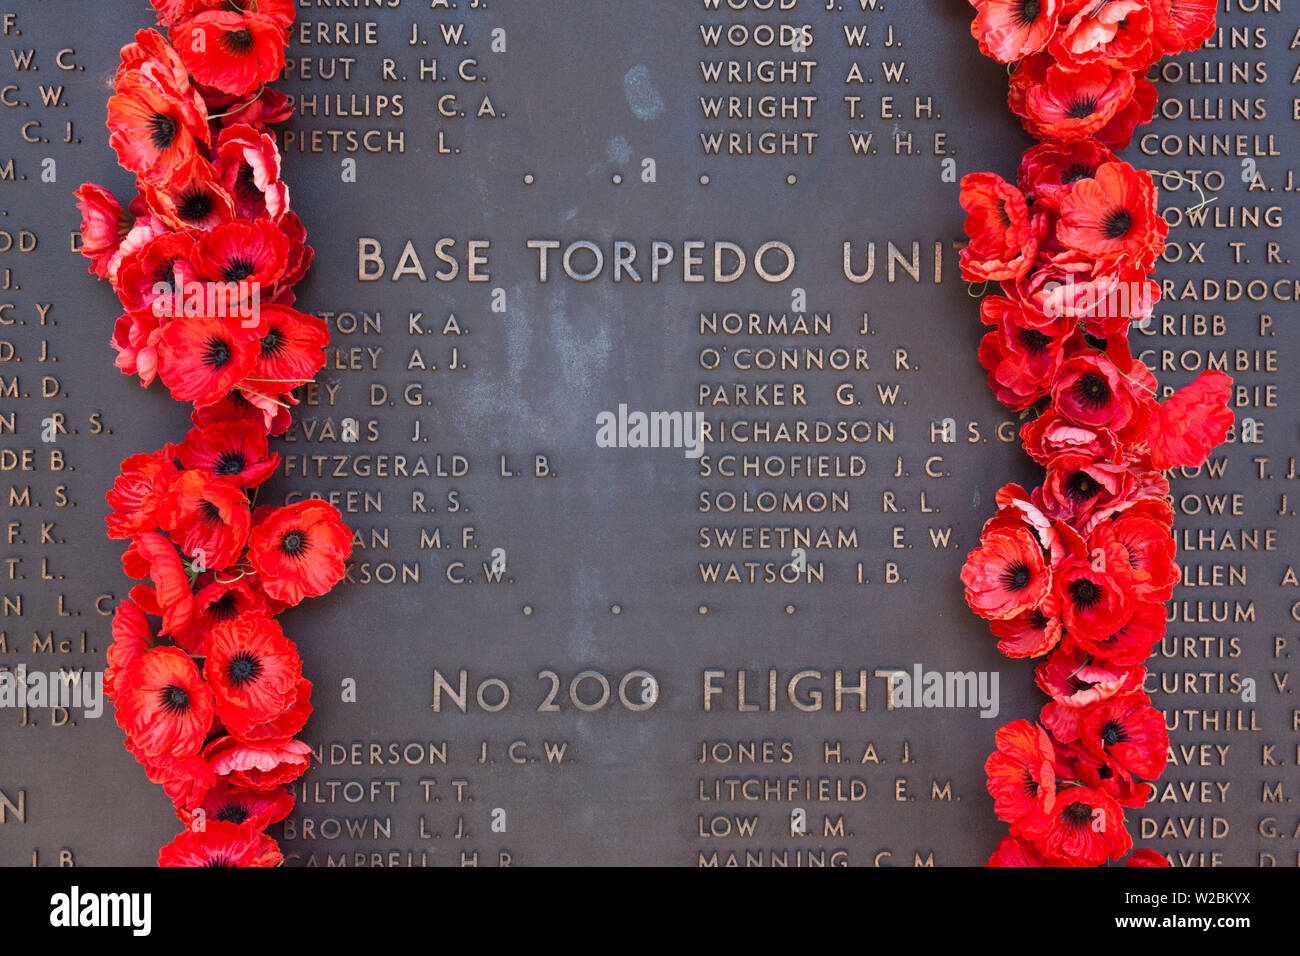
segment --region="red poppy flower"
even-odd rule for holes
[[[987,534],[1000,527],[1024,527],[1035,537],[1046,552],[1055,560],[1057,553],[1061,551],[1060,536],[1055,524],[1033,501],[1026,490],[1015,483],[1000,487],[994,497],[998,507],[997,514],[984,523],[981,534]]]
[[[192,233],[207,230],[235,218],[234,202],[217,177],[216,168],[202,156],[196,155],[177,167],[166,179],[142,183],[142,193],[151,212],[173,229]]]
[[[81,215],[80,240],[79,252],[91,261],[89,272],[105,279],[109,273],[109,263],[130,231],[132,219],[123,209],[114,196],[105,189],[93,183],[85,183],[74,192]]]
[[[160,850],[158,861],[159,867],[274,867],[281,863],[283,857],[273,839],[253,827],[241,826],[223,821],[207,822],[201,830],[189,829],[182,832]]]
[[[1164,54],[1171,55],[1198,50],[1215,31],[1216,0],[1154,0],[1152,5],[1155,18],[1155,32]]]
[[[1107,662],[1120,666],[1140,665],[1150,657],[1154,647],[1164,636],[1166,631],[1165,609],[1163,604],[1150,601],[1139,601],[1135,606],[1128,620],[1112,634],[1102,639],[1088,639],[1072,636],[1068,642],[1099,661]]]
[[[1153,792],[1151,785],[1136,778],[1133,774],[1111,761],[1099,758],[1077,743],[1057,746],[1057,769],[1058,781],[1079,783],[1108,795],[1124,808],[1140,809],[1146,806]]]
[[[118,269],[117,291],[125,309],[129,312],[151,310],[156,317],[170,317],[179,312],[175,306],[176,291],[180,289],[183,295],[188,283],[196,282],[199,277],[191,264],[194,253],[193,239],[185,233],[169,232],[154,238],[121,259]]]
[[[267,17],[252,12],[238,13],[223,9],[199,13],[170,30],[172,41],[197,83],[231,95],[244,95],[275,79],[284,68],[286,36],[283,28]]]
[[[179,21],[192,16],[209,7],[205,0],[149,0],[157,14],[159,22],[165,26],[170,26]]]
[[[175,448],[175,453],[184,468],[201,470],[243,488],[255,487],[266,481],[275,471],[280,461],[280,456],[270,452],[266,433],[253,422],[220,422],[190,430],[183,442]]]
[[[1030,842],[1009,836],[1002,839],[987,863],[986,867],[1042,867],[1051,865]]]
[[[195,612],[188,629],[170,635],[176,643],[193,654],[203,654],[207,637],[215,627],[246,614],[268,615],[272,612],[267,600],[256,585],[256,574],[242,569],[227,568],[200,575],[195,584]]]
[[[993,173],[967,174],[961,181],[960,203],[968,213],[964,228],[971,242],[959,254],[963,276],[970,282],[1011,280],[1024,275],[1032,265],[1038,242],[1038,233],[1031,219],[1025,198],[1017,188]]]
[[[235,736],[244,741],[250,743],[285,739],[298,733],[303,729],[313,710],[310,701],[312,684],[304,678],[299,678],[294,687],[291,698],[285,708],[271,719],[260,724],[247,726]]]
[[[1091,179],[1081,180],[1061,202],[1061,220],[1055,232],[1065,246],[1102,260],[1129,257],[1149,272],[1154,268],[1155,259],[1164,249],[1168,226],[1157,209],[1157,192],[1150,174],[1122,162],[1104,163]]]
[[[216,783],[206,794],[200,807],[205,822],[218,821],[238,825],[245,824],[254,830],[260,830],[284,819],[294,807],[294,796],[285,788],[260,791],[234,786],[225,779]],[[197,816],[195,810],[184,809],[177,812],[182,823],[192,826]]]
[[[1144,72],[1159,55],[1153,44],[1154,23],[1148,0],[1107,0],[1099,5],[1090,3],[1083,5],[1052,39],[1051,51],[1058,60],[1078,65],[1100,63],[1120,69]]]
[[[146,616],[139,606],[128,598],[122,600],[115,611],[111,627],[113,639],[106,653],[107,664],[103,679],[105,693],[111,700],[115,697],[115,683],[119,675],[139,658],[152,646],[153,635]]]
[[[1080,738],[1083,746],[1097,758],[1111,762],[1141,779],[1150,780],[1158,778],[1165,768],[1169,746],[1169,739],[1163,714],[1154,708],[1145,694],[1131,694],[1109,700],[1088,710],[1082,720]]]
[[[1168,526],[1155,519],[1139,513],[1125,512],[1112,521],[1100,524],[1090,532],[1090,546],[1094,548],[1105,547],[1113,541],[1122,545],[1135,575],[1134,586],[1135,594],[1147,600],[1162,603],[1169,600],[1180,577],[1180,571],[1176,563],[1176,545]]]
[[[231,483],[217,478],[204,471],[186,470],[172,485],[159,510],[160,526],[191,560],[196,572],[226,567],[235,563],[242,552],[251,526],[250,502],[241,488]]]
[[[1071,639],[1078,641],[1093,641],[1109,637],[1127,622],[1133,612],[1132,573],[1127,567],[1122,549],[1113,548],[1087,557],[1069,557],[1053,569],[1054,588],[1062,607],[1062,617]]]
[[[1232,377],[1217,371],[1207,371],[1201,373],[1191,384],[1180,389],[1152,414],[1147,437],[1152,464],[1156,469],[1165,470],[1175,467],[1194,467],[1203,464],[1212,450],[1224,441],[1234,421],[1234,414],[1228,406],[1232,392]]]
[[[286,289],[298,283],[307,272],[314,257],[314,250],[306,242],[306,230],[300,218],[291,210],[287,210],[283,216],[277,221],[277,225],[289,241],[289,249],[285,273],[281,281],[282,289]],[[293,304],[282,300],[280,304]]]
[[[1079,734],[1079,722],[1089,707],[1116,696],[1140,690],[1147,672],[1145,667],[1132,665],[1122,666],[1110,662],[1094,660],[1076,648],[1062,646],[1035,669],[1035,681],[1042,690],[1054,699],[1041,709],[1040,720],[1058,742],[1067,743],[1077,739]]]
[[[215,781],[215,776],[209,763],[200,756],[178,758],[166,753],[153,757],[147,756],[128,739],[124,743],[127,750],[144,766],[147,778],[152,782],[161,786],[177,810],[191,810],[200,805]]]
[[[1049,459],[1043,484],[1033,494],[1034,500],[1049,517],[1078,527],[1089,521],[1098,510],[1109,507],[1136,493],[1133,477],[1123,464],[1096,458],[1085,452],[1066,451],[1058,453]]]
[[[146,84],[165,96],[179,102],[187,111],[187,124],[206,134],[208,111],[203,95],[191,85],[189,73],[178,53],[158,31],[151,29],[137,31],[133,42],[121,47],[120,63],[113,80],[114,89],[119,90],[128,79]],[[200,135],[199,139],[207,143],[207,135]]]
[[[191,401],[198,405],[211,404],[221,401],[235,385],[251,372],[257,360],[257,342],[259,330],[241,327],[241,322],[199,316],[171,322],[163,332],[159,345],[159,374],[174,398],[180,401]]]
[[[213,129],[219,134],[220,130],[240,125],[249,126],[259,132],[269,132],[271,126],[285,122],[293,116],[293,105],[286,93],[267,86],[262,88],[260,94],[253,98],[246,95],[229,95],[208,91],[209,108],[215,118]]]
[[[205,117],[198,116],[191,105],[178,98],[166,95],[136,74],[121,78],[115,95],[108,100],[109,143],[117,154],[120,165],[139,176],[144,183],[166,181],[195,157],[197,142],[208,143],[209,133]]]
[[[1158,92],[1154,84],[1144,76],[1138,75],[1136,79],[1131,97],[1100,130],[1093,135],[1096,139],[1113,150],[1122,151],[1129,147],[1135,128],[1151,122],[1158,98]]]
[[[129,578],[151,580],[152,588],[138,587],[132,590],[132,598],[148,613],[163,617],[161,632],[167,634],[186,628],[194,613],[194,600],[183,564],[173,544],[164,536],[156,532],[147,532],[134,538],[122,558],[123,569]]]
[[[988,296],[981,302],[981,317],[984,323],[996,326],[996,330],[986,334],[981,342],[978,355],[980,363],[988,371],[988,381],[998,400],[1014,411],[1026,408],[1048,393],[1052,382],[1064,359],[1064,344],[1073,330],[1067,322],[1063,331],[1055,331],[1051,324],[1037,329],[1027,320],[1024,309],[1013,300],[999,296]]]
[[[982,53],[1003,63],[1011,63],[1044,49],[1056,31],[1061,10],[1061,0],[970,0],[978,12],[971,29]]]
[[[997,817],[1009,824],[1012,834],[1034,840],[1044,835],[1051,826],[1057,794],[1054,751],[1050,737],[1041,727],[1026,720],[1016,720],[1000,728],[995,735],[996,749],[985,763],[988,791],[993,798]]]
[[[104,497],[112,510],[106,517],[109,538],[117,539],[130,538],[142,532],[155,530],[159,527],[158,510],[172,483],[179,475],[169,447],[153,454],[136,454],[124,460],[112,489]]]
[[[230,0],[150,0],[164,26],[171,26],[180,21],[206,11],[219,10],[229,10],[237,5]],[[245,4],[240,2],[239,7],[246,6],[280,26],[287,29],[294,22],[295,16],[292,0],[250,0]]]
[[[1113,340],[1126,337],[1133,325],[1146,326],[1160,298],[1160,287],[1134,259],[1092,261],[1087,272],[1071,273],[1073,289],[1065,293],[1069,301],[1065,306],[1080,321],[1088,334],[1098,339]]]
[[[1133,852],[1126,863],[1126,867],[1170,867],[1171,863],[1168,858],[1151,849],[1143,848]]]
[[[307,744],[297,739],[274,740],[257,743],[242,742],[228,735],[213,740],[204,750],[203,755],[212,765],[217,777],[226,778],[233,785],[256,790],[269,790],[291,782],[301,776],[308,768],[311,752]]]
[[[241,738],[251,729],[275,719],[296,703],[298,683],[302,680],[301,660],[293,643],[284,636],[280,627],[273,619],[264,616],[244,615],[217,626],[207,638],[204,675],[215,696],[217,715],[232,734]]]
[[[266,217],[277,223],[289,208],[289,189],[280,179],[280,156],[274,138],[242,123],[227,128],[221,132],[217,142],[215,164],[221,181],[234,200],[239,218],[252,221]]]
[[[1063,634],[1059,603],[1054,594],[1048,593],[1039,607],[1025,611],[1013,618],[992,621],[990,627],[993,634],[999,638],[998,650],[1007,656],[1016,659],[1040,657],[1052,651],[1059,643]]]
[[[1063,366],[1052,391],[1052,408],[1061,417],[1075,424],[1108,429],[1122,438],[1130,428],[1139,428],[1144,422],[1147,379],[1140,374],[1123,374],[1108,357],[1097,353],[1084,353],[1071,358]]]
[[[162,336],[162,326],[158,317],[150,310],[125,313],[115,322],[111,343],[116,352],[115,365],[125,374],[139,376],[142,387],[146,387],[156,378],[158,362],[157,346]]]
[[[976,614],[991,620],[1008,620],[1039,606],[1051,588],[1051,573],[1045,561],[1038,540],[1026,529],[1007,530],[996,529],[982,535],[980,547],[971,552],[962,571],[967,603]]]
[[[1022,61],[1011,78],[1008,101],[1011,110],[1019,117],[1030,134],[1041,140],[1073,140],[1099,133],[1133,99],[1136,82],[1133,73],[1098,63],[1072,68],[1053,61],[1049,55],[1038,55]]]
[[[231,283],[251,282],[270,293],[282,277],[287,264],[289,240],[269,220],[261,219],[253,222],[235,221],[218,225],[203,235],[196,244],[195,265],[200,275],[206,279]]]
[[[1110,860],[1120,859],[1131,849],[1132,841],[1126,828],[1123,808],[1109,795],[1085,786],[1072,786],[1061,790],[1057,795],[1051,827],[1043,838],[1034,843],[1047,856],[1071,866],[1098,866]]]
[[[145,756],[154,757],[165,754],[178,760],[198,754],[213,722],[213,698],[189,655],[174,647],[155,647],[148,650],[121,672],[116,682],[116,719],[131,741]]]
[[[1149,318],[1159,297],[1159,288],[1136,263],[1128,259],[1099,261],[1070,250],[1049,251],[1041,247],[1030,271],[1018,280],[1002,283],[1003,293],[1020,303],[1028,315],[1042,315],[1053,322],[1065,319],[1084,322],[1086,332],[1104,338],[1114,335],[1127,335],[1130,324]]]
[[[328,327],[323,320],[282,305],[268,304],[261,307],[262,332],[260,342],[256,348],[256,366],[239,386],[248,398],[268,398],[290,392],[311,380],[325,364],[324,349],[329,340]]]
[[[281,403],[254,404],[236,388],[219,401],[209,405],[196,407],[191,415],[191,422],[199,428],[222,422],[240,422],[252,424],[273,437],[284,433],[292,422],[291,414],[288,406],[296,403],[292,396],[283,399]]]
[[[1061,198],[1069,193],[1076,183],[1093,177],[1102,164],[1116,160],[1115,153],[1090,138],[1064,142],[1043,142],[1027,151],[1022,158],[1018,175],[1018,185],[1024,195],[1038,207],[1059,208]]]
[[[346,560],[352,551],[351,534],[342,522],[337,508],[321,500],[310,500],[278,508],[264,507],[257,509],[249,542],[249,559],[258,573],[261,586],[268,596],[291,606],[308,597],[314,597],[326,593],[343,577]]]
[[[1019,431],[1025,452],[1038,463],[1045,466],[1052,457],[1063,452],[1074,452],[1087,455],[1095,459],[1110,460],[1119,460],[1123,450],[1114,433],[1107,428],[1082,425],[1069,421],[1050,408],[1041,415],[1025,423]]]

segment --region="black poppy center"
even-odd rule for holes
[[[164,152],[171,147],[177,137],[177,128],[176,121],[171,117],[156,111],[148,120],[149,137],[151,145],[159,152]]]
[[[1072,694],[1091,689],[1096,686],[1096,682],[1087,681],[1075,676],[1071,676],[1068,681],[1069,688]]]
[[[1013,6],[1013,14],[1017,23],[1023,26],[1032,26],[1040,15],[1041,7],[1041,0],[1018,0]]]
[[[1008,212],[1006,200],[998,200],[997,206],[1000,222],[1004,228],[1010,228],[1012,224],[1010,213]]]
[[[1079,611],[1086,611],[1096,606],[1101,600],[1103,596],[1103,588],[1098,583],[1087,578],[1080,578],[1071,583],[1068,590],[1075,609]]]
[[[164,284],[170,289],[174,289],[174,281],[175,275],[174,271],[177,258],[173,257],[164,260],[160,263],[154,274],[155,281]]]
[[[1080,376],[1073,384],[1072,391],[1075,398],[1080,404],[1093,412],[1103,408],[1110,402],[1113,393],[1105,378],[1097,374],[1089,373]]]
[[[1085,471],[1076,471],[1067,478],[1064,487],[1067,497],[1076,502],[1085,502],[1101,494],[1103,489],[1100,483]]]
[[[177,716],[186,714],[190,708],[190,700],[188,692],[181,686],[173,684],[162,689],[159,696],[161,708],[170,715]]]
[[[207,614],[218,623],[233,620],[239,613],[237,591],[228,591],[219,598],[209,604],[207,608]]]
[[[226,680],[232,687],[239,689],[257,680],[262,673],[263,667],[261,660],[250,652],[242,651],[232,656],[228,662],[225,669]]]
[[[1037,356],[1046,352],[1051,340],[1049,336],[1036,329],[1022,328],[1017,333],[1018,340],[1022,346],[1029,354]]]
[[[191,187],[182,193],[177,202],[177,214],[179,218],[188,223],[201,223],[209,217],[213,210],[213,198],[209,193],[199,187]]]
[[[242,451],[237,449],[229,449],[220,454],[213,467],[213,471],[216,475],[225,476],[233,476],[241,474],[247,465],[246,457]]]
[[[1101,735],[1106,747],[1110,747],[1128,740],[1130,735],[1121,723],[1115,720],[1110,720],[1102,728]]]
[[[286,346],[284,334],[281,328],[272,326],[261,340],[261,357],[266,358],[273,358],[278,356],[284,351]]]
[[[1072,184],[1079,181],[1092,178],[1094,175],[1094,170],[1089,166],[1082,164],[1073,164],[1065,169],[1062,175],[1061,181],[1063,185]]]
[[[214,370],[222,369],[231,362],[233,355],[230,343],[217,336],[211,336],[204,345],[202,356],[203,363]]]
[[[1046,628],[1049,623],[1049,618],[1041,609],[1035,608],[1031,613],[1028,621],[1029,627],[1035,630],[1041,630]]]
[[[1018,561],[1006,567],[1000,578],[1002,585],[1010,591],[1023,591],[1030,583],[1032,579],[1032,573],[1026,562]]]
[[[1129,233],[1132,227],[1132,216],[1126,209],[1115,209],[1108,212],[1102,222],[1102,232],[1107,239],[1118,240],[1125,238]]]
[[[1072,829],[1081,829],[1091,823],[1093,811],[1091,806],[1081,801],[1077,801],[1066,806],[1062,814],[1063,821]]]
[[[253,49],[254,41],[252,34],[247,28],[241,28],[223,33],[219,41],[221,46],[229,53],[233,55],[244,55]]]
[[[298,557],[304,554],[308,547],[308,537],[306,532],[300,529],[296,529],[286,533],[281,537],[278,549],[281,553],[289,557]]]
[[[235,190],[242,200],[254,201],[261,197],[261,192],[256,183],[254,171],[251,165],[247,163],[242,163],[238,171],[235,184]]]
[[[1039,784],[1030,771],[1027,769],[1023,771],[1023,789],[1025,794],[1032,798],[1037,796],[1039,791]]]
[[[1085,94],[1077,96],[1070,101],[1067,108],[1067,117],[1074,119],[1083,119],[1095,114],[1099,104],[1095,96]]]
[[[201,500],[198,505],[198,512],[203,522],[211,526],[219,526],[224,522],[218,505],[206,500]]]
[[[222,854],[215,854],[207,859],[203,865],[206,867],[234,867],[234,863],[226,856]]]
[[[251,814],[247,807],[233,801],[228,801],[213,815],[216,820],[238,824],[245,822]]]
[[[222,274],[226,282],[239,282],[254,274],[257,265],[250,259],[242,256],[233,256],[228,261]]]

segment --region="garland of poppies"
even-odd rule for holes
[[[288,428],[295,391],[323,368],[328,334],[325,322],[293,309],[294,289],[313,257],[280,175],[280,155],[269,127],[292,114],[287,96],[266,87],[282,70],[294,12],[291,0],[151,0],[168,35],[147,28],[123,49],[108,105],[109,140],[122,167],[137,175],[137,194],[126,210],[104,188],[87,183],[78,190],[82,243],[92,273],[110,281],[124,309],[111,334],[118,368],[147,386],[158,378],[174,399],[193,404],[192,428],[181,443],[126,458],[108,498],[108,537],[130,541],[122,560],[127,576],[141,581],[116,608],[104,682],[129,750],[168,794],[185,829],[160,852],[159,865],[276,866],[283,857],[265,828],[286,817],[294,803],[286,785],[307,770],[310,748],[297,737],[312,710],[298,651],[274,617],[285,609],[330,590],[342,578],[352,539],[336,508],[317,499],[283,507],[255,506],[258,488],[274,474],[280,461],[267,440]]]
[[[1032,493],[1010,483],[996,494],[997,509],[961,572],[971,610],[990,621],[1001,651],[1011,658],[1040,658],[1035,683],[1052,698],[1035,722],[1018,719],[1000,728],[986,770],[997,816],[1011,828],[988,862],[990,866],[1095,866],[1124,857],[1132,847],[1123,809],[1144,807],[1166,763],[1169,743],[1165,720],[1143,689],[1146,660],[1166,632],[1165,607],[1179,578],[1166,469],[1202,464],[1232,426],[1230,376],[1208,371],[1160,404],[1155,376],[1129,351],[1128,327],[1149,320],[1160,293],[1151,277],[1168,235],[1153,176],[1117,158],[1138,125],[1151,120],[1158,94],[1145,74],[1162,56],[1198,49],[1215,30],[1215,0],[970,0],[977,13],[971,30],[983,53],[1012,67],[1008,105],[1039,143],[1024,154],[1015,186],[991,172],[967,175],[960,186],[970,242],[961,255],[962,274],[972,283],[1000,283],[1001,294],[981,299],[981,318],[991,329],[980,343],[979,360],[999,401],[1026,419],[1020,433],[1026,451],[1047,473]],[[1168,860],[1151,850],[1137,850],[1128,865],[1167,866]]]

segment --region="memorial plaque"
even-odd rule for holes
[[[984,785],[996,728],[1042,708],[1033,662],[1008,660],[964,600],[959,571],[1004,483],[1037,484],[1041,472],[1020,448],[1018,416],[998,404],[975,357],[983,327],[957,259],[965,240],[958,179],[988,169],[1011,179],[1030,140],[1006,107],[1006,69],[978,52],[967,0],[456,0],[298,0],[284,75],[293,115],[278,131],[284,177],[316,255],[295,305],[329,324],[327,363],[272,446],[283,461],[259,503],[326,499],[355,533],[344,583],[281,616],[312,684],[311,769],[292,785],[294,810],[270,829],[290,866],[982,866],[1005,833]],[[1133,350],[1171,389],[1212,368],[1233,374],[1236,426],[1205,467],[1174,472],[1172,499],[1182,573],[1146,685],[1170,730],[1170,762],[1148,807],[1127,814],[1134,841],[1183,867],[1300,865],[1300,715],[1289,679],[1300,636],[1296,366],[1296,178],[1300,18],[1279,0],[1225,0],[1204,50],[1162,61],[1151,73],[1161,100],[1123,158],[1158,175],[1170,242],[1155,274],[1163,297]],[[13,1],[0,8],[0,483],[5,549],[0,575],[0,669],[102,673],[113,607],[131,588],[103,526],[120,460],[184,436],[189,410],[115,371],[108,339],[121,307],[75,251],[79,220],[71,190],[90,179],[128,197],[135,178],[115,165],[103,117],[120,48],[153,18],[147,2]],[[131,758],[107,703],[101,715],[60,707],[0,709],[0,865],[150,865],[179,828],[170,801]],[[971,674],[972,698],[939,706],[890,696],[897,675]]]

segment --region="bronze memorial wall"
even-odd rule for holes
[[[286,182],[317,255],[295,305],[329,323],[327,363],[273,448],[283,460],[261,503],[325,498],[355,534],[344,583],[281,617],[313,685],[309,771],[292,785],[294,811],[270,829],[290,865],[982,865],[1005,833],[984,786],[996,727],[1041,708],[1032,662],[1007,660],[964,600],[959,572],[1003,483],[1038,481],[1018,438],[1019,418],[995,402],[975,357],[983,327],[957,262],[965,238],[958,180],[983,169],[1012,178],[1029,139],[1006,107],[1006,72],[972,41],[967,0],[298,0],[284,77],[294,115],[278,132]],[[1164,294],[1151,322],[1131,335],[1135,355],[1173,389],[1211,368],[1233,374],[1234,430],[1203,468],[1174,471],[1172,499],[1182,575],[1145,685],[1170,729],[1170,762],[1148,807],[1127,813],[1133,841],[1188,867],[1300,864],[1300,710],[1290,672],[1300,648],[1299,409],[1288,371],[1300,360],[1293,216],[1300,214],[1300,8],[1291,0],[1222,0],[1217,31],[1201,51],[1164,60],[1151,72],[1161,101],[1123,158],[1158,175],[1170,241],[1156,272]],[[0,501],[0,669],[102,672],[112,610],[130,586],[103,523],[119,461],[184,435],[189,412],[116,373],[107,341],[121,308],[76,252],[79,217],[71,191],[88,179],[128,196],[135,180],[112,161],[103,114],[120,47],[153,19],[145,0],[10,0],[0,11]],[[137,767],[107,706],[0,708],[0,865],[148,865],[180,828],[166,795]],[[890,706],[891,674],[973,672],[980,694],[956,707]],[[631,425],[649,413],[678,413],[676,447],[637,447]]]

